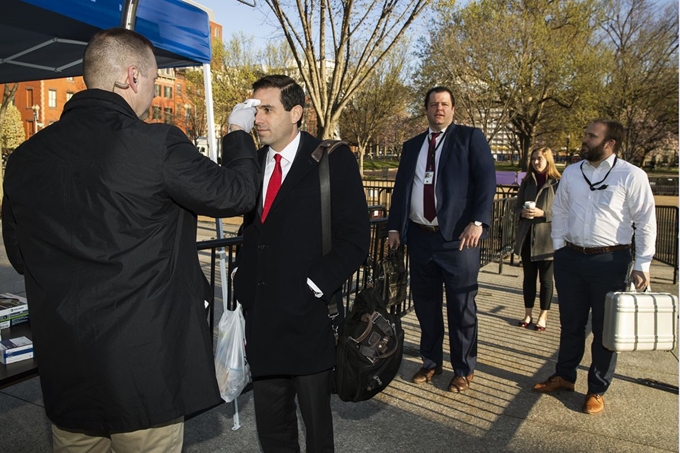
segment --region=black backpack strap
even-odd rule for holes
[[[322,241],[323,256],[327,254],[331,251],[332,244],[331,231],[331,205],[330,182],[328,155],[341,145],[346,145],[345,141],[335,140],[325,140],[320,143],[316,149],[312,152],[311,156],[315,161],[319,162],[319,174],[321,205]],[[339,314],[337,301],[334,294],[328,304],[329,317],[333,319]]]

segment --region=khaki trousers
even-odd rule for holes
[[[62,429],[52,424],[53,442],[53,453],[181,453],[183,444],[184,421],[183,417],[165,424],[146,429],[130,432],[106,434],[87,432],[76,432]]]

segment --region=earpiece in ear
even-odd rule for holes
[[[136,85],[137,81],[137,78],[135,77],[133,77],[133,81]]]

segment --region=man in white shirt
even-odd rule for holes
[[[631,241],[635,236],[635,258],[630,280],[638,289],[646,288],[650,281],[649,268],[655,252],[656,224],[654,199],[647,176],[641,169],[616,157],[625,133],[621,123],[610,120],[598,119],[589,124],[585,132],[581,152],[582,162],[565,168],[553,205],[552,237],[555,250],[555,278],[559,301],[561,328],[560,348],[555,373],[546,381],[533,385],[534,392],[547,393],[562,390],[573,391],[577,375],[577,368],[583,356],[589,312],[592,310],[592,329],[594,336],[591,348],[592,360],[588,375],[588,390],[583,408],[584,413],[595,414],[604,410],[604,394],[610,385],[615,369],[617,355],[602,346],[605,293],[624,289],[631,259]]]

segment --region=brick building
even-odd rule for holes
[[[20,113],[27,139],[43,128],[57,121],[60,117],[66,102],[77,92],[86,89],[82,76],[66,78],[20,82],[14,96],[14,104]],[[162,122],[174,124],[180,128],[192,139],[192,123],[193,115],[197,110],[190,100],[188,94],[185,76],[185,70],[181,69],[168,68],[159,70],[159,76],[156,82],[156,96],[153,101],[147,122]],[[222,40],[222,25],[215,23],[213,11],[195,2],[184,0],[206,11],[209,17],[211,40]],[[4,93],[4,85],[0,83],[0,93]]]

